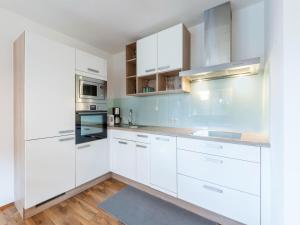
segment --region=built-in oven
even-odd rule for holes
[[[76,144],[79,144],[107,138],[107,111],[103,111],[92,110],[88,111],[77,111],[76,114]],[[89,106],[93,108],[98,108],[94,105]]]
[[[79,103],[106,103],[107,93],[107,81],[99,79],[91,78],[79,75],[76,75],[76,102]]]

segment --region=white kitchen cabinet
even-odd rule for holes
[[[71,136],[67,136],[42,139],[38,140],[26,141],[25,146],[26,151],[25,152],[25,204],[24,208],[27,209],[59,195],[71,189],[75,188],[75,138],[72,134]]]
[[[176,157],[176,137],[163,136],[159,135],[154,135],[151,140],[150,167],[150,182],[153,187],[158,187],[162,191],[171,192],[177,194],[177,183],[176,174],[177,170]]]
[[[135,180],[136,178],[136,153],[135,142],[127,140],[119,139],[112,139],[111,142],[111,146],[112,168],[113,172],[120,175],[130,179]]]
[[[225,157],[247,161],[260,163],[260,147],[244,145],[235,144],[218,142],[210,141],[205,141],[197,139],[189,138],[184,138],[178,137],[177,140],[177,148],[179,149],[191,151],[208,154]]]
[[[158,33],[158,42],[157,40],[158,45],[157,50],[158,48],[158,71],[160,72],[179,69],[183,68],[183,36],[184,38],[183,31],[184,27],[182,23],[162,31]]]
[[[157,71],[157,34],[154,34],[137,41],[137,74],[138,76],[142,76],[151,74],[155,74]]]
[[[149,144],[142,143],[136,142],[136,146],[135,144],[136,150],[136,181],[145,185],[149,185],[150,183],[150,151],[151,145]]]
[[[80,50],[76,49],[76,71],[77,71],[84,74],[79,74],[81,75],[85,75],[87,76],[92,75],[97,76],[105,80],[107,80],[107,61],[104,59],[85,52]]]
[[[260,164],[258,163],[251,162],[222,157],[190,151],[182,150],[178,150],[177,154],[178,158],[178,173],[217,184],[237,190],[249,193],[255,195],[260,196]]]
[[[24,65],[25,109],[25,140],[44,138],[70,134],[74,133],[75,109],[75,49],[32,33],[26,33],[24,41],[25,56],[24,61]]]
[[[79,145],[76,146],[76,186],[79,186],[83,184],[99,177],[109,172],[109,148],[107,139],[103,139]]]
[[[178,178],[178,198],[214,212],[224,216],[235,220],[244,224],[251,225],[260,225],[260,197],[252,195],[224,187],[192,178],[187,176],[179,175]]]

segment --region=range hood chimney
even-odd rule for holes
[[[204,12],[204,46],[205,62],[205,66],[195,69],[180,72],[180,76],[189,78],[191,80],[201,80],[218,79],[233,76],[253,75],[258,73],[260,65],[260,58],[255,58],[243,60],[235,62],[231,62],[231,46],[232,22],[231,7],[230,2],[227,2],[210,9],[209,9]]]

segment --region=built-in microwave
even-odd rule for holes
[[[77,75],[76,76],[76,102],[79,103],[90,103],[95,104],[100,103],[104,104],[106,103],[107,93],[107,81],[99,79],[91,78],[83,76]]]

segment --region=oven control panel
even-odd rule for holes
[[[98,104],[82,103],[76,103],[76,111],[107,111],[107,105],[105,104]]]

